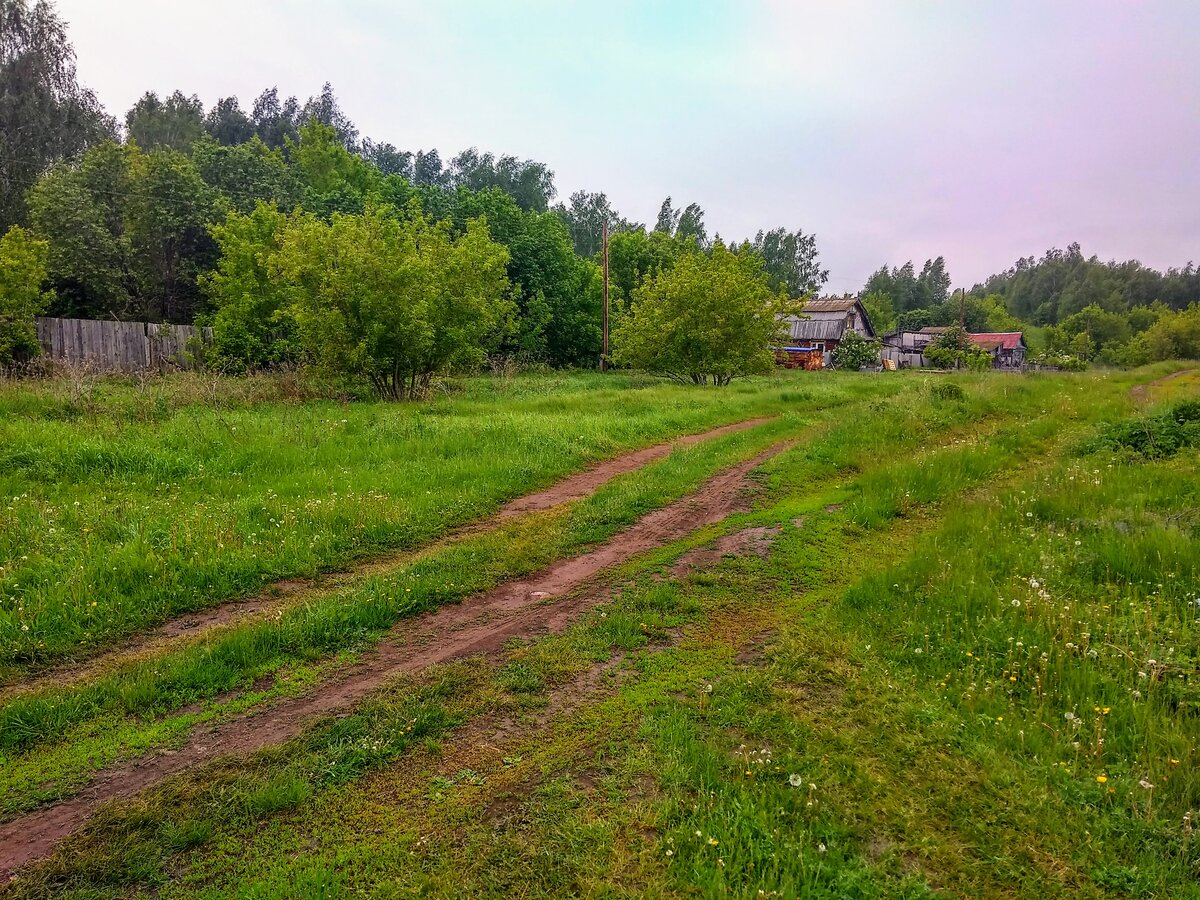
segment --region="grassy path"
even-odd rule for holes
[[[369,558],[333,575],[308,582],[290,579],[275,582],[260,594],[223,603],[167,621],[152,630],[126,639],[119,647],[100,652],[85,662],[60,663],[7,686],[0,686],[0,704],[20,695],[89,681],[134,660],[156,656],[170,649],[177,649],[220,630],[280,615],[283,611],[329,593],[364,576],[393,571],[469,537],[496,531],[503,522],[584,498],[618,476],[630,473],[670,454],[677,447],[686,447],[768,423],[769,418],[757,417],[689,435],[607,459],[542,490],[509,501],[493,516],[455,528],[435,542],[419,549]]]
[[[340,713],[365,698],[390,679],[458,658],[497,651],[508,641],[561,630],[601,598],[587,584],[600,572],[703,527],[717,523],[737,509],[747,492],[746,474],[785,448],[779,443],[755,457],[716,475],[695,493],[650,514],[616,537],[583,555],[564,560],[527,581],[506,584],[464,602],[406,621],[358,664],[323,684],[320,689],[292,700],[286,700],[215,727],[197,729],[183,746],[172,752],[99,773],[93,782],[73,799],[29,814],[0,826],[0,882],[18,867],[48,854],[57,842],[81,825],[100,804],[130,797],[168,777],[230,753],[249,753],[294,738],[320,717]]]

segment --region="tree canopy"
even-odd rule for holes
[[[0,0],[0,231],[15,223],[27,223],[25,193],[49,166],[115,134],[115,122],[102,109],[95,95],[77,81],[74,51],[67,38],[65,26],[48,0]]]
[[[645,369],[683,383],[725,385],[737,377],[769,371],[773,364],[772,345],[781,339],[782,327],[778,317],[790,309],[787,294],[773,291],[759,258],[752,254],[734,253],[718,242],[709,255],[692,250],[681,255],[671,268],[652,275],[634,291],[631,307],[613,335],[615,360],[618,364]]]

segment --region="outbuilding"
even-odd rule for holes
[[[830,364],[832,352],[843,339],[847,332],[853,331],[872,341],[876,336],[865,309],[857,298],[848,295],[844,297],[821,298],[808,301],[802,309],[802,315],[785,316],[783,320],[788,329],[786,346],[776,348],[776,362],[787,367],[818,368]]]

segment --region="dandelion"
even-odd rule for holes
[[[1140,787],[1146,790],[1152,790],[1155,786],[1147,780],[1143,778],[1138,782]]]
[[[1101,784],[1107,783],[1108,779],[1107,775],[1101,774],[1096,776],[1096,781]]]
[[[818,844],[818,852],[824,854],[822,853],[826,853],[827,849],[826,845],[823,842]]]
[[[703,836],[702,835],[701,831],[697,830],[694,833],[695,837],[699,838]]]
[[[788,779],[789,783],[792,787],[800,787],[803,783],[802,777],[798,774],[791,774]]]
[[[718,840],[710,836],[707,841],[708,846],[716,846],[719,844]]]
[[[1021,605],[1021,600],[1014,598],[1011,602],[1011,606],[1014,608],[1019,608]]]

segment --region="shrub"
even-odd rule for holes
[[[834,367],[841,369],[856,370],[877,364],[879,359],[879,342],[868,340],[855,331],[848,331],[832,352],[832,360]]]
[[[727,385],[733,378],[770,371],[773,365],[772,345],[780,340],[782,329],[777,316],[787,310],[787,295],[772,291],[759,256],[732,252],[718,241],[710,255],[697,252],[684,253],[672,268],[649,277],[634,293],[630,311],[613,333],[616,363],[642,369],[683,383]]]
[[[46,276],[48,245],[45,241],[35,240],[26,230],[14,225],[0,240],[0,368],[10,368],[13,364],[28,361],[40,352],[34,318],[44,310],[50,298],[41,288]]]
[[[930,390],[931,396],[935,399],[943,401],[961,401],[965,399],[965,393],[960,385],[952,382],[940,382],[933,385]]]
[[[1110,425],[1084,449],[1093,452],[1100,450],[1123,450],[1150,459],[1164,458],[1174,455],[1183,449],[1200,446],[1200,400],[1192,400],[1179,403],[1160,413]]]

